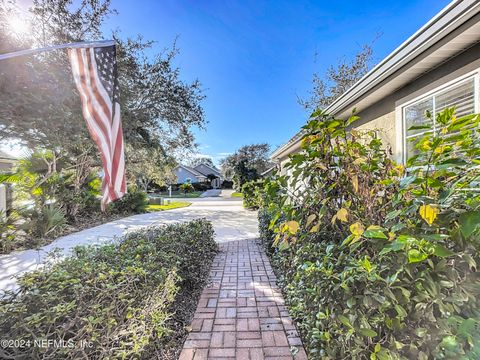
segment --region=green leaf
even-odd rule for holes
[[[425,129],[429,129],[432,127],[429,125],[416,125],[409,127],[408,130],[418,130]]]
[[[425,328],[417,328],[416,330],[415,328],[415,333],[418,337],[423,338],[428,332],[429,331]]]
[[[379,226],[375,225],[372,225],[367,228],[367,229],[363,234],[364,237],[368,238],[387,239],[389,238],[384,234],[385,229]]]
[[[410,249],[408,252],[408,259],[409,263],[413,263],[420,262],[426,259],[428,256],[427,254],[423,253],[416,249]]]
[[[412,175],[413,176],[408,176],[403,178],[400,182],[400,185],[402,188],[407,186],[416,180],[417,178],[416,176]]]
[[[471,235],[476,231],[480,224],[480,211],[471,211],[461,214],[459,218],[460,230],[465,237],[469,237]]]
[[[316,317],[319,321],[320,320],[327,318],[326,314],[320,311],[320,312],[317,313]]]
[[[443,246],[438,244],[434,246],[434,255],[435,255],[439,257],[446,257],[454,255],[454,253]]]
[[[368,258],[368,257],[365,256],[365,257],[360,263],[365,270],[369,273],[371,272],[373,267],[372,266]]]
[[[382,348],[376,355],[379,360],[392,360],[392,358],[389,353],[388,349],[384,349]]]
[[[458,329],[458,335],[465,337],[466,337],[470,336],[473,332],[476,324],[476,322],[474,319],[470,318],[463,320]]]
[[[395,308],[399,317],[401,318],[405,318],[407,316],[407,312],[405,310],[402,306],[397,304],[396,306],[395,304]]]
[[[349,235],[349,236],[345,238],[341,245],[342,247],[347,245],[353,240],[357,237],[356,236],[352,234]]]
[[[356,303],[356,299],[352,297],[353,298],[349,298],[347,301],[347,304],[348,308],[352,308]]]
[[[378,335],[377,332],[371,329],[363,328],[359,329],[358,328],[358,332],[363,335],[369,337],[374,337]]]
[[[447,336],[443,338],[441,343],[440,346],[444,347],[444,348],[452,350],[456,348],[458,344],[457,340],[456,340],[455,336]]]
[[[354,328],[353,327],[348,318],[343,315],[339,315],[338,318],[339,319],[341,323],[350,328]]]

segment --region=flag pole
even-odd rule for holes
[[[63,44],[40,48],[32,49],[26,49],[4,54],[0,54],[0,60],[3,60],[16,57],[21,56],[56,50],[60,49],[71,48],[76,48],[99,47],[105,47],[115,45],[115,40],[102,40],[104,41],[83,42],[79,42]]]

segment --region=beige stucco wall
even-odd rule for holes
[[[395,111],[390,111],[390,112],[366,122],[360,123],[353,128],[363,131],[372,130],[376,130],[377,136],[381,139],[384,146],[390,150],[392,155],[396,154],[397,150],[396,141],[396,130],[395,115]]]

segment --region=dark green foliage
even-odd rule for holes
[[[247,182],[242,186],[241,191],[243,195],[243,204],[245,208],[250,209],[257,209],[262,206],[263,198],[263,192],[264,180],[253,180],[248,182]]]
[[[125,195],[121,198],[111,203],[110,208],[111,212],[115,214],[125,214],[140,213],[144,213],[149,203],[146,193],[134,187],[130,187]]]
[[[224,180],[222,183],[222,189],[232,189],[233,187],[233,181],[228,180]]]
[[[179,348],[186,333],[185,326],[194,310],[192,304],[204,285],[208,276],[209,268],[217,248],[213,238],[213,228],[209,222],[199,219],[188,223],[149,228],[131,233],[121,242],[108,245],[75,248],[74,255],[60,262],[53,262],[44,270],[29,273],[21,279],[19,292],[0,299],[0,331],[5,339],[30,340],[43,339],[78,343],[82,341],[92,342],[93,347],[40,347],[36,346],[0,349],[0,358],[31,359],[173,359],[178,357]]]
[[[187,182],[185,183],[180,185],[180,190],[183,191],[184,194],[195,191],[195,189],[193,185],[189,182]]]
[[[0,211],[0,253],[5,253],[9,252],[15,248],[16,244],[16,235],[17,231],[16,221],[18,220],[18,216],[15,212],[11,212],[7,213],[3,211]]]
[[[260,239],[266,252],[271,255],[275,252],[275,248],[273,245],[275,234],[270,225],[273,219],[273,213],[264,207],[258,210],[258,215],[259,231]]]
[[[480,278],[478,273],[480,224],[480,196],[477,190],[480,180],[480,155],[479,116],[455,117],[451,108],[436,116],[437,131],[425,133],[415,140],[418,154],[407,162],[410,169],[406,175],[403,167],[392,162],[374,132],[366,134],[346,129],[357,119],[339,120],[320,112],[314,113],[310,122],[304,127],[303,152],[291,156],[289,169],[292,175],[271,180],[265,185],[268,207],[259,213],[261,234],[274,244],[273,263],[280,276],[292,316],[296,319],[311,359],[480,359]],[[273,234],[266,229],[267,222]]]
[[[257,180],[259,176],[257,169],[248,166],[247,160],[243,159],[236,164],[233,168],[234,175],[233,176],[234,188],[240,191],[245,183]]]
[[[191,191],[199,191],[203,192],[205,191],[214,188],[208,183],[194,183],[190,184],[192,185],[194,190]]]
[[[231,178],[233,181],[233,187],[236,191],[240,191],[244,183],[258,179],[262,173],[269,169],[273,164],[269,161],[270,146],[266,143],[260,143],[243,146],[234,153],[223,159],[221,161],[222,172],[225,178]]]

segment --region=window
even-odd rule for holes
[[[440,112],[446,108],[455,106],[456,110],[456,116],[459,117],[474,113],[476,110],[477,96],[477,92],[475,84],[477,75],[475,75],[445,88],[437,90],[432,94],[403,107],[404,150],[404,159],[407,159],[415,154],[414,145],[410,139],[423,135],[427,132],[422,129],[418,129],[408,130],[413,126],[424,125],[433,120],[432,130],[427,130],[435,132],[439,130],[435,123],[435,116]],[[426,119],[425,114],[427,110],[433,114],[433,119]]]

